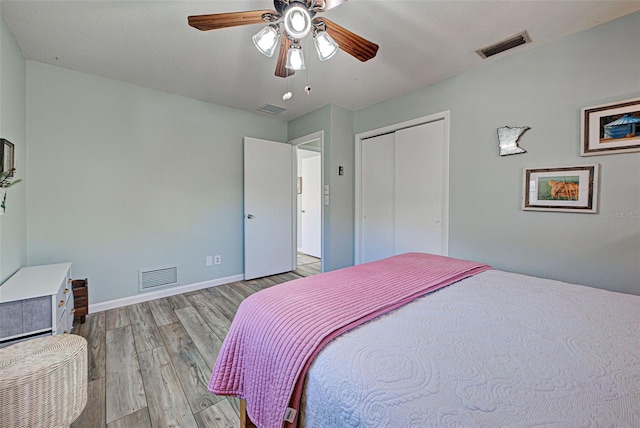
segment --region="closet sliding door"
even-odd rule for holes
[[[444,217],[446,161],[444,127],[443,119],[363,140],[361,148],[361,241],[360,256],[363,263],[406,252],[427,252],[437,254],[446,254],[443,225]]]
[[[395,255],[407,252],[423,252],[442,254],[443,183],[444,179],[443,168],[443,131],[442,120],[398,131],[395,134],[395,239]]]
[[[362,216],[361,224],[363,240],[362,253],[362,262],[378,260],[395,254],[395,241],[394,237],[395,213],[394,208],[395,188],[395,137],[393,133],[367,139],[362,145],[362,188],[361,192]]]

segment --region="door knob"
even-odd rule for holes
[[[254,217],[254,215],[252,214],[248,214],[247,217],[249,219],[253,219]]]

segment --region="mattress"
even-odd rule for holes
[[[593,426],[640,427],[640,297],[495,270],[490,270],[446,287],[346,333],[329,343],[316,358],[307,373],[300,417],[300,427],[589,427]]]
[[[263,428],[280,428],[286,420],[286,426],[296,425],[306,371],[316,355],[335,337],[380,315],[386,313],[430,292],[489,269],[485,264],[422,253],[406,253],[381,260],[292,281],[260,291],[245,299],[240,305],[221,348],[208,387],[209,391],[218,395],[230,395],[246,399],[247,413],[254,423]]]

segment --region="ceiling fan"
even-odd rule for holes
[[[304,58],[299,40],[312,32],[315,46],[321,61],[331,58],[339,48],[363,62],[375,57],[379,46],[359,36],[324,17],[316,17],[318,13],[325,12],[346,2],[348,0],[274,0],[274,10],[259,10],[191,16],[187,17],[189,25],[202,31],[262,23],[268,24],[253,37],[254,44],[265,55],[271,57],[280,41],[280,47],[275,75],[284,78],[294,74],[295,70],[305,70]]]

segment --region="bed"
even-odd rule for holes
[[[585,427],[593,426],[640,427],[640,297],[490,269],[486,265],[426,254],[413,253],[286,283],[258,293],[243,302],[220,352],[209,386],[213,393],[240,397],[249,416],[260,428],[283,427],[440,427],[444,426],[485,427]],[[350,312],[356,297],[372,304],[362,312]],[[349,311],[348,320],[333,320],[334,304],[339,312]],[[289,284],[283,291],[268,291]],[[457,266],[452,275],[448,266]]]

